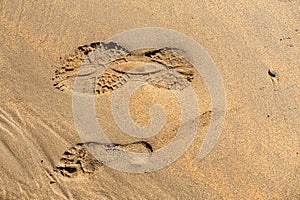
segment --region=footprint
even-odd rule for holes
[[[52,78],[54,87],[60,90],[72,90],[74,85],[75,79],[77,75],[92,80],[96,79],[98,75],[98,72],[111,62],[128,53],[128,51],[117,44],[112,42],[109,43],[97,42],[89,45],[80,46],[75,52],[74,55],[70,55],[65,58],[61,58],[60,65],[56,66],[55,77]],[[80,68],[80,75],[79,73]]]
[[[64,153],[60,161],[59,165],[57,165],[55,170],[54,171],[58,172],[62,175],[68,177],[74,177],[81,174],[89,174],[94,172],[98,167],[102,165],[102,163],[92,156],[87,150],[82,143],[79,143],[72,147],[66,151]]]
[[[66,177],[71,177],[71,178],[75,177],[79,175],[92,174],[103,165],[104,161],[101,161],[97,159],[88,151],[87,146],[95,149],[101,153],[101,151],[111,152],[110,153],[118,151],[123,151],[139,153],[150,153],[154,151],[150,143],[143,141],[134,142],[125,144],[111,143],[107,144],[94,142],[79,143],[65,151],[59,163],[54,170],[56,172]]]
[[[181,56],[172,49],[168,48],[160,49],[144,49],[132,51],[130,52],[116,43],[108,43],[99,42],[79,47],[75,54],[61,60],[61,65],[57,67],[53,80],[55,88],[62,90],[72,90],[76,76],[84,77],[96,86],[95,90],[96,94],[103,94],[116,89],[120,87],[130,80],[140,80],[156,86],[168,89],[184,89],[192,80],[195,72],[193,67],[185,58]],[[102,76],[101,71],[103,71]]]
[[[128,54],[120,59],[117,60],[112,63],[105,72],[103,76],[99,80],[96,87],[96,92],[99,94],[104,93],[122,86],[127,82],[131,80],[136,80],[146,82],[153,85],[161,88],[165,88],[171,90],[181,90],[188,86],[188,82],[192,81],[194,73],[194,69],[192,65],[182,57],[174,51],[169,50],[165,49],[146,49],[140,50],[133,51]]]

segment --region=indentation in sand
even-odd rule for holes
[[[59,164],[57,165],[55,170],[56,172],[60,172],[61,175],[68,177],[74,177],[80,174],[82,174],[93,173],[96,169],[98,167],[101,165],[101,162],[94,158],[87,150],[82,143],[80,143],[70,148],[66,151],[64,152]]]
[[[90,82],[95,84],[95,94],[103,94],[107,92],[112,91],[120,87],[130,80],[136,80],[146,82],[155,86],[173,90],[182,89],[186,87],[192,80],[195,72],[193,66],[184,58],[170,48],[160,49],[145,49],[135,50],[130,52],[119,45],[115,43],[106,43],[98,42],[93,44],[78,47],[74,55],[70,55],[63,59],[61,59],[61,64],[56,68],[54,80],[54,86],[58,89],[63,90],[67,89],[72,90],[76,76],[87,79]]]
[[[88,148],[96,148],[99,152],[128,151],[138,153],[150,153],[154,151],[150,143],[143,141],[137,141],[130,143],[124,144],[112,143],[106,144],[94,142],[79,143],[65,151],[62,156],[59,163],[54,170],[63,176],[68,177],[75,177],[79,175],[90,174],[94,173],[97,169],[103,165],[103,162],[95,158],[88,150]]]

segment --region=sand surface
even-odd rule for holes
[[[300,50],[300,4],[299,0],[205,1],[110,1],[104,0],[56,1],[17,1],[1,0],[0,5],[0,171],[0,199],[217,199],[300,199],[300,98]],[[176,63],[186,67],[178,70],[183,72],[182,76],[171,80],[181,84],[175,86],[171,84],[159,85],[160,76],[150,80],[151,84],[134,93],[130,107],[131,116],[139,125],[147,125],[150,121],[146,111],[154,103],[162,104],[168,117],[168,122],[160,134],[142,141],[125,135],[115,123],[110,110],[111,94],[113,90],[118,90],[120,73],[142,63],[152,63],[144,55],[138,54],[127,55],[126,59],[113,64],[99,83],[96,101],[97,116],[105,131],[112,141],[124,150],[150,153],[163,147],[174,137],[179,128],[180,114],[179,105],[170,89],[180,87],[187,83],[196,88],[202,120],[199,126],[199,132],[188,150],[175,162],[169,166],[155,172],[136,174],[114,170],[98,161],[89,153],[80,139],[74,124],[72,109],[72,89],[80,56],[77,47],[103,41],[117,33],[140,27],[162,27],[183,33],[197,41],[213,59],[223,79],[226,96],[226,118],[223,130],[214,149],[203,160],[197,157],[202,142],[210,120],[210,101],[208,92],[201,76],[194,74],[191,82],[188,77],[192,74],[188,64],[177,60]],[[276,77],[272,77],[270,71],[276,73]],[[151,67],[139,70],[154,70]],[[63,66],[72,68],[67,70]]]

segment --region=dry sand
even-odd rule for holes
[[[210,1],[102,1],[15,1],[1,0],[0,5],[0,131],[0,199],[200,199],[300,199],[300,129],[299,120],[300,102],[299,53],[300,41],[300,2],[296,0]],[[214,60],[223,78],[227,101],[225,125],[216,146],[208,156],[201,160],[196,157],[209,121],[209,99],[204,84],[200,85],[198,95],[204,121],[200,126],[199,133],[191,146],[183,156],[168,167],[152,173],[134,174],[114,170],[96,161],[84,148],[75,129],[72,113],[72,90],[66,89],[62,91],[55,87],[55,71],[61,67],[63,60],[72,56],[77,47],[99,41],[103,41],[117,33],[139,27],[161,27],[171,29],[185,34],[199,42]],[[97,98],[97,110],[103,114],[98,117],[109,137],[123,149],[141,152],[149,152],[149,143],[154,151],[164,146],[175,134],[178,127],[178,103],[166,89],[149,86],[135,93],[131,106],[133,118],[142,125],[149,123],[149,117],[143,112],[151,103],[158,102],[164,105],[169,120],[162,134],[149,139],[147,143],[137,142],[129,138],[118,129],[108,108],[111,99],[110,92]],[[201,83],[201,77],[194,76],[194,88]],[[269,68],[276,73],[276,77],[271,77],[268,73]],[[71,78],[65,85],[72,84]]]

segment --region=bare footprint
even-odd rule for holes
[[[56,172],[66,177],[75,177],[79,175],[90,174],[94,173],[98,169],[103,165],[103,162],[97,159],[88,151],[87,147],[94,147],[101,152],[102,151],[110,152],[115,151],[126,151],[140,153],[149,153],[153,152],[153,148],[148,142],[142,141],[138,141],[133,143],[123,144],[111,143],[107,144],[94,142],[79,143],[65,151],[59,163],[54,170]]]
[[[82,143],[80,143],[70,148],[66,151],[64,153],[61,159],[59,164],[54,171],[58,172],[62,175],[68,177],[74,177],[81,174],[89,174],[94,172],[98,167],[102,165],[102,163],[92,156],[87,150]]]

